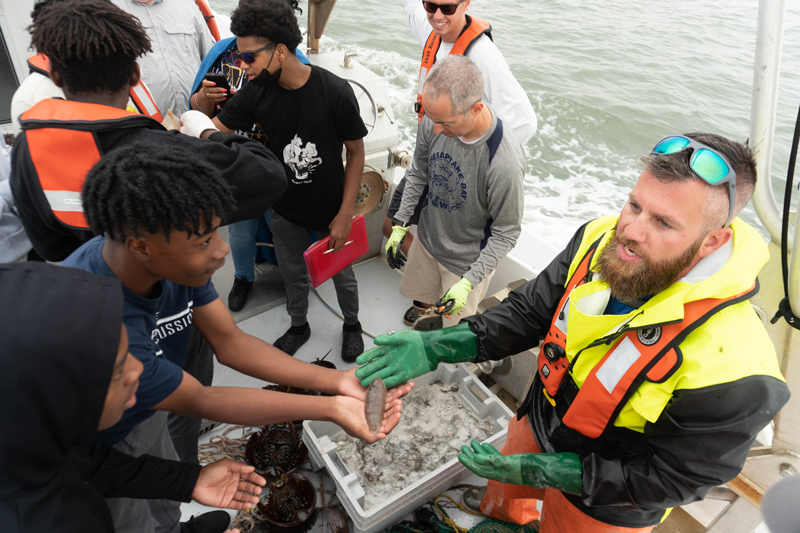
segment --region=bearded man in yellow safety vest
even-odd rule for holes
[[[473,472],[490,480],[480,508],[486,515],[521,524],[539,518],[542,533],[589,532],[649,532],[672,508],[702,499],[711,488],[737,477],[758,432],[767,425],[790,397],[772,343],[748,299],[758,290],[757,274],[769,257],[765,242],[755,230],[737,217],[755,189],[756,171],[750,148],[713,134],[685,134],[663,138],[643,160],[645,167],[619,216],[604,217],[583,225],[565,248],[536,279],[511,292],[502,303],[451,328],[427,332],[401,331],[375,339],[377,347],[359,356],[357,375],[365,386],[380,376],[388,388],[435,369],[440,362],[499,360],[541,344],[535,380],[508,431],[507,442],[501,450],[475,442],[462,447],[461,462]],[[543,501],[540,516],[535,500]]]

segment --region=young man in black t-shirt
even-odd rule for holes
[[[309,283],[302,252],[310,245],[312,231],[319,238],[329,234],[332,249],[340,251],[347,240],[364,163],[363,137],[367,134],[353,90],[346,81],[321,68],[302,64],[294,53],[303,38],[292,9],[285,0],[243,0],[231,16],[231,30],[236,36],[244,70],[250,82],[231,99],[213,121],[221,131],[229,132],[258,123],[268,138],[268,146],[283,162],[289,185],[281,199],[273,205],[272,228],[276,254],[281,274],[286,284],[287,307],[293,326],[273,344],[288,354],[293,354],[311,336],[307,318]],[[342,359],[351,363],[364,350],[358,311],[357,283],[352,269],[348,267],[333,278],[340,307],[345,319],[343,330]],[[343,170],[341,158],[343,144],[346,150],[346,164]]]

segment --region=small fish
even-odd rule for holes
[[[378,434],[383,419],[386,399],[386,389],[384,383],[380,378],[376,378],[369,386],[366,393],[365,412],[365,416],[371,433],[374,435]]]

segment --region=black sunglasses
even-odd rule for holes
[[[255,55],[260,52],[265,51],[277,45],[275,44],[271,44],[252,51],[244,52],[240,51],[239,54],[242,60],[243,61],[248,64],[252,64],[255,60]]]
[[[454,14],[459,5],[463,3],[466,0],[461,0],[455,4],[436,4],[436,3],[423,0],[423,6],[426,12],[433,14],[435,14],[438,8],[444,16],[450,16]]]

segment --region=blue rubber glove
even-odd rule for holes
[[[462,311],[466,304],[467,298],[473,287],[471,283],[468,279],[462,277],[460,281],[453,285],[441,299],[436,304],[439,314],[457,314]],[[449,304],[452,300],[453,304]]]
[[[399,269],[404,265],[406,258],[400,248],[405,237],[410,228],[409,226],[404,227],[397,225],[392,226],[392,232],[385,247],[387,262],[392,269]]]

